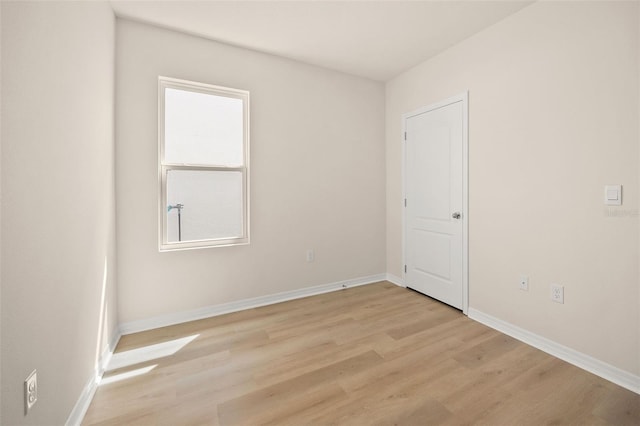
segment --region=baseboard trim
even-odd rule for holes
[[[351,279],[318,286],[311,287],[252,298],[221,304],[204,307],[199,309],[163,315],[141,320],[124,323],[120,325],[120,332],[124,335],[192,321],[272,304],[349,288],[357,286],[365,285],[387,280],[387,274],[378,274],[369,276]]]
[[[400,287],[406,288],[406,284],[404,283],[404,279],[399,277],[392,274],[387,273],[386,276],[386,280]]]
[[[468,309],[468,317],[483,324],[519,340],[545,352],[625,388],[634,392],[640,394],[640,377],[570,348],[499,319],[472,308]]]
[[[64,426],[80,426],[84,418],[97,389],[97,388],[116,347],[122,335],[117,328],[112,334],[112,338],[103,351],[91,377],[88,381],[70,414]]]

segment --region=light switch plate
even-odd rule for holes
[[[604,201],[605,205],[622,205],[622,185],[606,185],[604,188]]]

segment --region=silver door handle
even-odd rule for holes
[[[461,213],[459,212],[455,212],[452,214],[452,218],[456,219],[460,219],[461,217]]]

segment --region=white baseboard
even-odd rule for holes
[[[565,361],[634,392],[640,394],[640,377],[582,353],[540,336],[521,328],[489,315],[469,307],[468,313],[468,317],[490,327]]]
[[[387,273],[386,276],[386,280],[396,285],[401,287],[406,288],[406,286],[404,282],[404,279],[396,276],[392,274]]]
[[[112,338],[105,348],[99,359],[92,375],[85,386],[79,398],[66,421],[65,426],[80,426],[88,409],[102,377],[117,345],[121,335],[117,328],[112,334]]]
[[[257,297],[216,305],[209,306],[194,310],[175,313],[120,324],[120,332],[124,335],[192,321],[277,303],[348,288],[387,280],[387,274],[378,274],[369,276],[351,279],[333,283]]]
[[[103,353],[100,358],[98,366],[97,376],[101,379],[108,366],[110,362],[116,347],[120,340],[122,336],[119,325],[114,332],[111,341],[105,349]]]

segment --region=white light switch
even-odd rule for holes
[[[605,195],[604,199],[605,205],[622,205],[622,185],[605,185]]]

